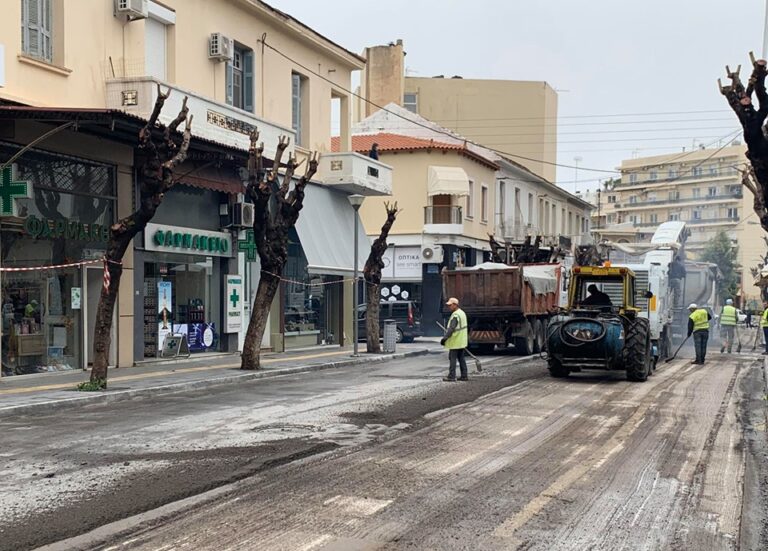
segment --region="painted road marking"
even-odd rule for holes
[[[205,366],[190,368],[183,368],[166,371],[122,376],[112,377],[108,381],[112,383],[120,381],[129,381],[153,378],[165,376],[174,373],[191,373],[201,371],[219,369],[225,369],[239,367],[240,363],[229,364],[213,366]],[[71,382],[67,383],[62,383],[12,389],[0,390],[0,395],[17,394],[48,390],[52,390],[71,389],[77,382]],[[292,357],[291,360],[302,360],[333,356],[348,355],[348,351],[343,351]],[[285,359],[279,358],[263,359],[260,364],[270,364],[285,361]]]

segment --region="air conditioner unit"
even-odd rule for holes
[[[253,227],[255,216],[254,205],[251,203],[241,203],[243,202],[234,204],[233,215],[233,226],[248,228]]]
[[[220,61],[229,61],[233,59],[234,43],[232,39],[225,36],[220,33],[211,33],[209,40],[209,59]]]
[[[132,20],[148,18],[148,0],[116,0],[115,9],[116,15],[127,15]]]
[[[444,255],[443,248],[437,244],[433,246],[425,247],[422,251],[422,255],[423,263],[442,263]]]

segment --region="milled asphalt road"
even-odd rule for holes
[[[765,376],[759,357],[712,355],[704,369],[680,359],[665,365],[646,383],[627,383],[621,373],[584,373],[565,380],[549,379],[541,359],[484,358],[486,369],[467,383],[442,383],[444,354],[251,382],[232,388],[88,407],[61,415],[10,418],[0,421],[3,443],[0,476],[0,549],[24,549],[60,540],[106,524],[101,531],[54,545],[49,549],[257,549],[261,550],[420,549],[765,549],[768,542]],[[155,507],[191,496],[195,498],[151,512]],[[148,510],[147,516],[107,524]]]

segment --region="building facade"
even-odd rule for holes
[[[373,115],[380,106],[394,103],[473,141],[497,150],[547,181],[554,182],[556,177],[558,99],[556,91],[546,82],[484,79],[467,79],[457,76],[442,75],[430,78],[407,76],[405,70],[405,54],[402,40],[393,43],[366,48],[364,55],[369,61],[361,77],[361,95],[372,103],[362,103],[357,111],[361,120]]]
[[[268,158],[273,156],[280,135],[292,140],[287,152],[305,160],[311,150],[325,153],[301,216],[325,223],[321,210],[333,203],[345,226],[352,227],[355,213],[346,200],[348,193],[376,194],[389,193],[391,168],[350,151],[351,104],[349,95],[352,73],[362,69],[366,61],[283,12],[257,0],[173,0],[128,3],[128,12],[114,1],[11,0],[0,23],[0,104],[5,108],[1,164],[11,159],[15,150],[44,135],[58,124],[68,124],[57,136],[46,138],[14,160],[14,176],[30,183],[35,195],[29,200],[19,199],[21,210],[3,219],[2,229],[14,232],[32,217],[55,229],[61,217],[100,230],[132,211],[136,195],[136,147],[138,130],[151,113],[158,89],[171,91],[160,120],[166,124],[178,114],[185,96],[194,119],[189,159],[178,169],[179,179],[145,233],[137,237],[124,259],[112,364],[127,366],[160,353],[165,332],[185,333],[198,351],[236,352],[241,347],[260,271],[248,233],[242,174],[251,132],[258,130]],[[331,265],[315,260],[326,252],[318,249],[312,230],[299,223],[293,239],[289,264],[293,274],[274,303],[264,344],[277,350],[306,344],[341,343],[352,333],[351,286],[353,240],[349,231],[339,235],[335,243],[350,253]],[[62,342],[79,341],[79,359],[70,361],[79,368],[88,366],[88,336],[93,320],[84,304],[80,321],[35,322],[52,356],[71,355],[72,345],[59,352]],[[103,242],[90,242],[90,228],[81,250],[60,250],[60,245],[37,246],[34,260],[8,247],[7,267],[47,266],[61,258],[77,261],[103,255]],[[34,298],[42,311],[54,305],[49,292],[25,290],[21,276],[3,277],[3,297],[16,297],[8,303],[8,329],[24,332],[24,311]],[[81,185],[77,194],[44,183],[52,178],[32,173],[48,165],[60,166],[59,155],[71,156],[71,170],[99,174],[98,190]],[[60,295],[79,287],[83,300],[96,271],[91,265],[87,273],[59,278]],[[243,296],[241,325],[227,324],[229,300]],[[49,217],[39,208],[54,193],[67,208]],[[340,117],[339,151],[331,153],[331,118]],[[59,323],[80,325],[75,338],[54,327]],[[92,130],[84,121],[100,118],[99,130]],[[87,201],[80,208],[65,192]],[[323,298],[318,297],[318,282],[322,282]],[[47,239],[56,231],[42,230]],[[39,167],[28,164],[38,158]]]
[[[741,266],[741,293],[745,304],[759,299],[759,291],[753,284],[749,268],[756,265],[765,253],[759,222],[753,211],[753,196],[741,183],[741,171],[745,166],[745,146],[731,145],[723,148],[701,149],[681,153],[625,160],[621,165],[621,181],[600,193],[600,215],[594,214],[596,231],[602,237],[619,242],[648,242],[659,224],[668,221],[684,221],[691,233],[686,243],[687,256],[695,260],[718,231],[725,231],[739,251],[738,261]]]

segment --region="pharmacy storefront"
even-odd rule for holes
[[[114,166],[41,150],[32,149],[25,152],[10,166],[0,172],[0,238],[2,265],[2,376],[78,370],[87,367],[89,356],[88,336],[92,331],[103,275],[102,258],[106,249],[108,230],[115,217],[116,171]],[[11,159],[19,150],[19,146],[0,142],[0,159]]]

